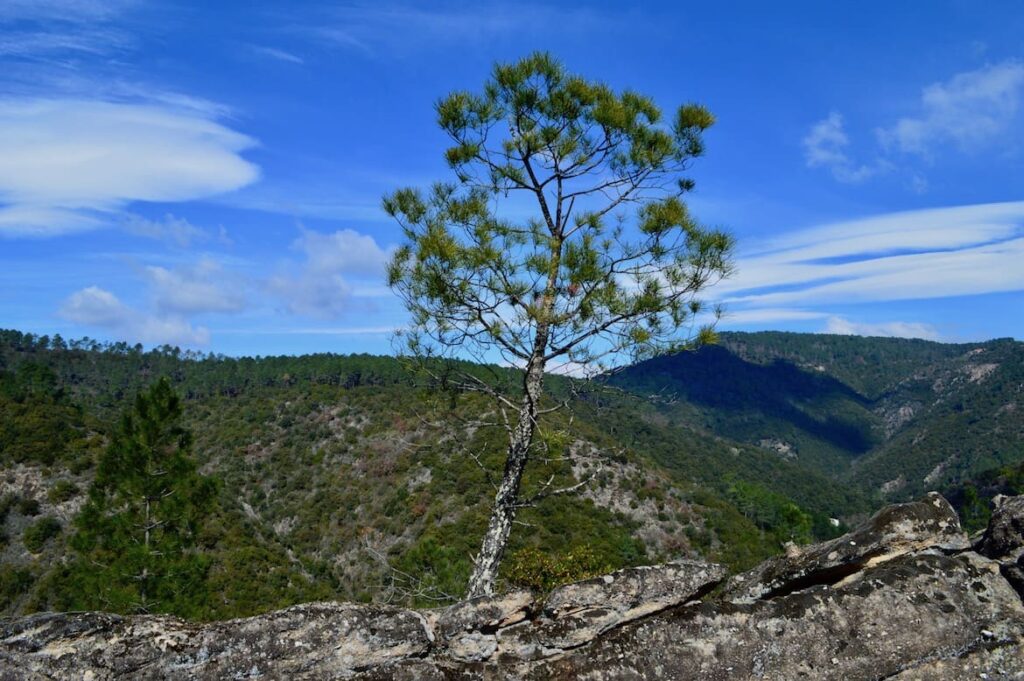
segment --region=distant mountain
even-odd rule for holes
[[[616,386],[645,397],[673,424],[702,429],[776,453],[779,457],[846,483],[866,494],[898,499],[910,498],[929,489],[945,488],[991,468],[1024,460],[1024,343],[1006,339],[970,344],[943,344],[918,340],[769,332],[749,334],[723,333],[721,345],[686,354],[650,360],[623,371],[613,379]]]
[[[491,406],[474,395],[452,395],[430,388],[392,357],[326,355],[233,359],[180,351],[42,337],[0,330],[0,614],[81,606],[82,600],[63,567],[72,556],[66,544],[113,426],[136,392],[167,375],[183,398],[201,472],[218,480],[220,497],[199,538],[209,562],[207,589],[216,596],[201,609],[177,612],[188,617],[211,618],[250,614],[311,599],[383,600],[429,605],[461,593],[494,490],[476,460],[497,469],[504,449]],[[779,333],[726,334],[718,346],[637,364],[577,400],[573,421],[556,415],[546,431],[552,451],[590,452],[603,470],[583,495],[545,500],[520,517],[527,526],[514,532],[508,565],[523,565],[537,552],[558,559],[585,550],[596,566],[607,569],[696,554],[744,568],[781,549],[782,543],[832,536],[888,499],[905,499],[925,489],[955,489],[991,469],[1023,462],[1024,344],[1006,340],[960,346],[909,340]],[[564,484],[583,479],[595,468],[569,467],[557,457],[533,470],[526,485],[534,489],[551,475]],[[551,377],[552,390],[565,391],[565,379]]]

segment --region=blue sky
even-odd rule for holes
[[[435,125],[433,103],[450,90],[479,88],[495,61],[510,61],[538,48],[552,51],[573,71],[649,94],[667,111],[686,101],[704,102],[717,116],[705,156],[693,167],[692,209],[703,221],[728,227],[739,239],[738,275],[710,292],[727,306],[723,329],[776,329],[922,337],[953,341],[1024,335],[1024,8],[1017,2],[714,3],[307,3],[0,0],[0,326],[39,333],[191,347],[230,354],[390,351],[389,331],[403,324],[403,309],[384,284],[382,267],[400,235],[380,209],[380,196],[396,188],[451,178],[441,156],[447,141]]]

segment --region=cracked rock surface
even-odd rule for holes
[[[1024,679],[1024,605],[1014,586],[1024,545],[1024,496],[1002,500],[984,537],[971,549],[952,508],[941,496],[932,493],[919,501],[887,507],[845,537],[792,551],[726,581],[722,567],[692,560],[626,570],[558,588],[544,599],[523,591],[465,601],[444,609],[420,612],[380,606],[331,603],[307,604],[256,617],[209,624],[193,624],[167,617],[123,617],[99,613],[45,614],[0,621],[0,681],[11,679],[349,679],[699,679],[703,680],[766,679],[918,680]]]
[[[841,580],[866,568],[909,553],[926,549],[957,551],[968,548],[968,540],[962,530],[955,509],[940,495],[933,492],[920,501],[888,506],[879,511],[865,523],[843,536],[830,541],[799,548],[790,555],[779,556],[768,560],[752,570],[734,577],[729,582],[726,592],[726,599],[738,602],[753,602],[759,599],[799,590],[816,582]]]

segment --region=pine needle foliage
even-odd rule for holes
[[[695,187],[686,170],[704,151],[704,133],[715,119],[703,105],[683,104],[668,120],[650,98],[632,90],[620,91],[570,72],[550,54],[539,52],[511,64],[497,64],[481,92],[456,91],[436,103],[437,122],[453,143],[444,153],[455,180],[436,183],[427,191],[404,187],[385,197],[382,205],[404,230],[405,242],[396,252],[388,270],[389,283],[411,312],[411,325],[401,337],[407,356],[423,359],[454,358],[500,363],[521,369],[519,382],[501,384],[467,373],[450,381],[455,388],[484,392],[494,398],[503,415],[509,440],[508,452],[491,519],[470,579],[469,596],[491,593],[516,511],[521,507],[520,482],[534,450],[545,372],[558,368],[591,377],[631,361],[687,348],[714,339],[712,326],[721,311],[704,305],[704,289],[731,273],[732,237],[724,231],[701,224],[690,212],[682,196]]]
[[[79,607],[119,611],[168,612],[184,615],[195,614],[205,599],[204,585],[208,561],[196,549],[196,539],[205,516],[215,502],[216,486],[213,480],[199,474],[190,450],[193,436],[181,426],[182,404],[166,377],[136,397],[133,406],[123,416],[111,442],[98,463],[95,481],[76,523],[76,532],[70,543],[77,557],[69,576],[72,582],[89,581],[70,590],[83,600]]]

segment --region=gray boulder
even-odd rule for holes
[[[968,548],[969,542],[960,525],[958,516],[950,504],[938,493],[932,492],[919,501],[888,506],[879,511],[865,523],[837,539],[800,548],[769,560],[750,571],[733,577],[728,584],[723,597],[736,602],[747,602],[804,589],[819,583],[833,583],[862,570],[906,554],[925,549],[956,551]]]
[[[457,661],[470,662],[479,662],[490,658],[497,650],[496,631],[525,620],[535,604],[533,594],[528,591],[514,591],[506,594],[494,596],[482,596],[455,604],[440,612],[434,623],[440,645],[447,647],[447,655]]]
[[[723,566],[696,561],[678,561],[657,566],[631,568],[557,588],[545,600],[541,614],[533,620],[499,631],[497,635],[499,660],[506,663],[516,660],[530,660],[553,656],[591,642],[604,632],[632,621],[693,600],[720,582],[726,576]]]
[[[494,671],[492,678],[563,679],[774,679],[780,681],[799,679],[873,680],[885,678],[927,660],[957,659],[967,652],[990,646],[1019,646],[1024,629],[1024,605],[1001,576],[995,563],[974,554],[953,557],[935,554],[904,555],[867,570],[837,586],[820,585],[750,604],[707,603],[679,609],[666,616],[646,619],[604,636],[585,649],[526,668]],[[1014,663],[1013,672],[1024,672],[1024,666]]]
[[[994,499],[995,507],[988,526],[976,548],[979,553],[988,557],[1004,561],[1013,562],[1024,552],[1024,496],[1009,497],[1001,496]]]

